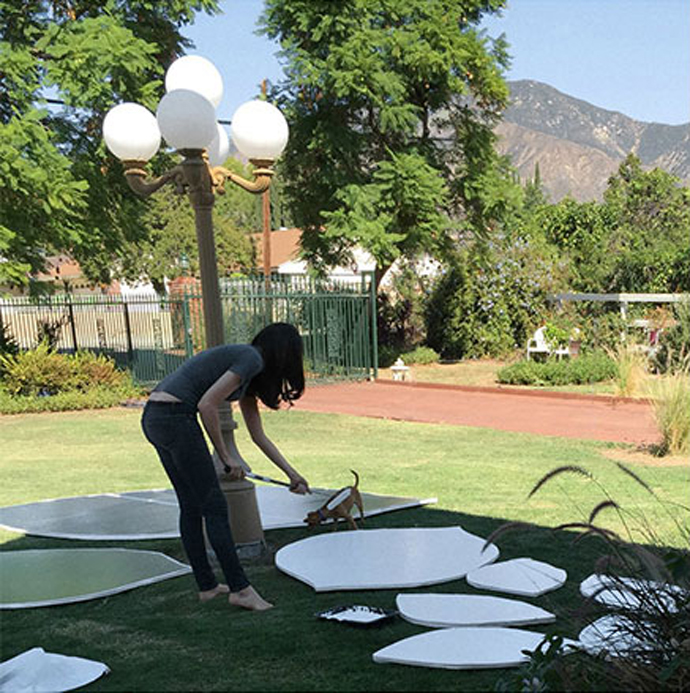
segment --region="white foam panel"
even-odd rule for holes
[[[85,686],[109,672],[109,668],[103,663],[78,657],[68,656],[46,652],[38,646],[0,664],[0,690],[4,693],[36,693],[74,690]]]
[[[474,587],[513,594],[522,596],[535,597],[561,587],[567,579],[566,571],[546,563],[529,558],[518,558],[475,569],[467,575],[467,582]]]
[[[451,669],[470,669],[505,668],[518,666],[529,659],[522,650],[534,650],[544,638],[543,633],[511,628],[474,627],[470,628],[448,628],[431,631],[410,637],[392,644],[374,653],[373,661],[377,663],[392,663],[423,667]]]
[[[485,540],[467,532],[460,527],[439,528],[398,528],[325,533],[289,544],[278,551],[275,557],[277,568],[320,591],[405,588],[435,584],[461,578],[469,571],[496,559],[499,553],[497,547],[490,545],[482,551]]]
[[[409,622],[424,626],[435,628],[478,626],[516,626],[549,623],[555,621],[555,614],[523,601],[491,596],[458,594],[398,594],[396,601],[396,605],[401,616]]]

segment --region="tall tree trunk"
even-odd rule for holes
[[[377,264],[374,273],[375,287],[377,294],[379,289],[380,284],[383,278],[392,265],[392,263],[388,263],[388,264],[381,266]]]

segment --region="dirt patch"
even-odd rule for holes
[[[659,457],[647,446],[641,446],[634,449],[607,449],[602,451],[603,455],[608,458],[620,462],[646,466],[665,467],[690,466],[690,457],[680,455]]]

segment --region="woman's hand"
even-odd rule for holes
[[[245,470],[243,466],[233,460],[228,463],[224,463],[224,468],[230,479],[230,480],[235,481],[241,480],[245,478]]]
[[[309,493],[311,493],[308,482],[302,476],[295,472],[289,475],[290,481],[290,491],[297,494],[302,495]]]

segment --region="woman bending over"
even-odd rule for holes
[[[194,356],[161,381],[152,392],[144,409],[142,425],[145,436],[155,448],[177,495],[180,510],[179,525],[182,542],[198,586],[200,600],[206,601],[220,594],[229,594],[229,603],[252,610],[266,610],[272,606],[250,585],[238,558],[229,522],[226,500],[220,488],[212,458],[199,423],[199,417],[220,459],[234,480],[242,479],[246,473],[240,461],[230,454],[221,434],[219,408],[225,401],[238,401],[252,441],[289,477],[291,491],[301,494],[309,492],[308,482],[292,467],[263,430],[258,402],[277,410],[282,402],[290,403],[304,394],[303,342],[295,327],[285,323],[273,323],[259,332],[250,345],[223,345],[208,349]],[[208,561],[203,531],[204,522],[209,540],[228,584],[219,584]]]

